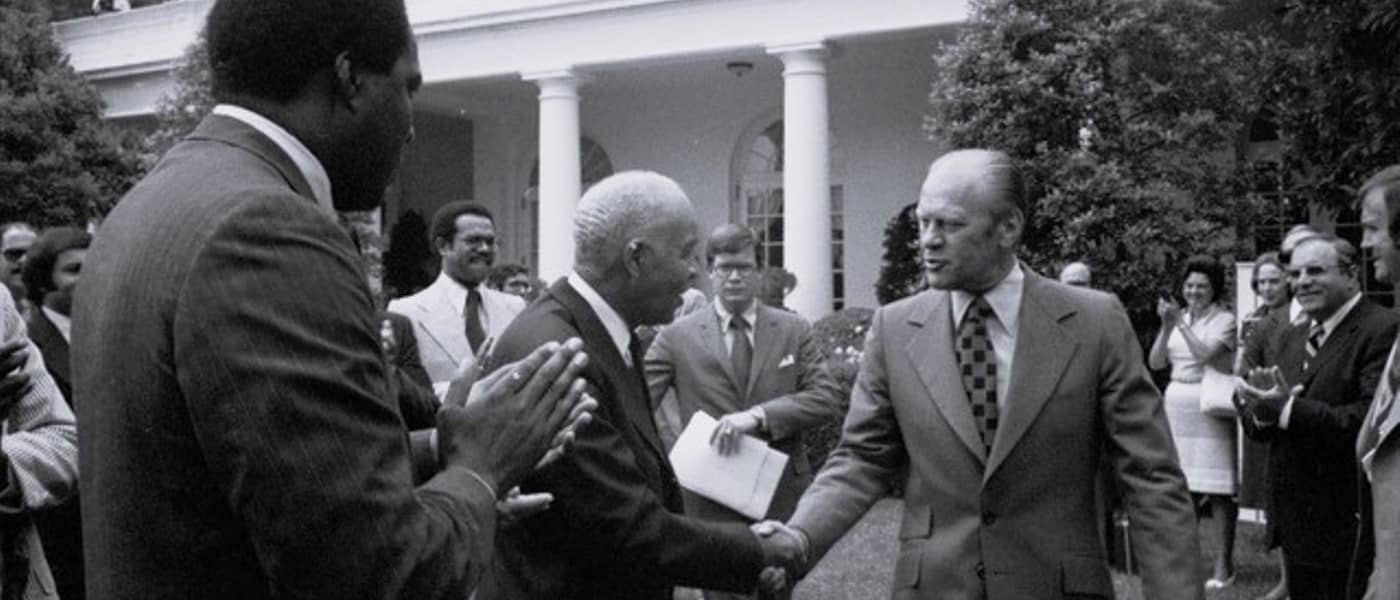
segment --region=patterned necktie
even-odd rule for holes
[[[473,354],[480,348],[486,337],[480,318],[480,307],[482,299],[479,290],[471,287],[468,292],[463,315],[465,323],[465,333]]]
[[[983,296],[977,296],[966,310],[958,330],[956,349],[961,370],[963,383],[986,453],[990,455],[999,418],[997,403],[996,379],[997,369],[995,352],[988,333],[987,321],[996,317]]]
[[[1321,323],[1314,321],[1309,331],[1309,335],[1305,344],[1306,357],[1302,370],[1306,371],[1321,347],[1325,330]]]
[[[740,387],[740,397],[746,393],[748,385],[752,360],[752,347],[747,334],[749,325],[742,315],[734,315],[730,321],[729,328],[732,335],[731,358],[733,369]]]

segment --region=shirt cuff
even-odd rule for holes
[[[766,412],[763,407],[760,405],[750,408],[747,412],[755,417],[758,421],[758,430],[764,432],[768,432],[768,425],[766,416]]]
[[[1292,409],[1295,401],[1295,397],[1291,395],[1280,412],[1280,415],[1278,421],[1278,427],[1281,429],[1288,429],[1290,421]]]

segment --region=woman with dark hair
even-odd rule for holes
[[[1211,578],[1206,583],[1207,589],[1219,589],[1232,584],[1234,576],[1233,546],[1238,507],[1233,498],[1237,491],[1235,459],[1236,435],[1234,420],[1207,415],[1201,411],[1202,380],[1207,368],[1230,374],[1234,355],[1235,326],[1233,313],[1219,304],[1225,285],[1224,267],[1209,256],[1196,256],[1188,259],[1179,289],[1185,304],[1184,308],[1173,298],[1159,298],[1158,312],[1163,324],[1149,352],[1149,365],[1154,369],[1171,368],[1171,381],[1164,392],[1164,404],[1174,443],[1191,492],[1205,497],[1220,531],[1222,543]]]

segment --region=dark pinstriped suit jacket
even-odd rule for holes
[[[417,489],[412,485],[408,447],[397,407],[389,397],[378,326],[359,258],[343,229],[313,202],[307,183],[288,157],[267,138],[239,121],[214,114],[169,153],[110,213],[88,255],[75,300],[73,350],[75,404],[80,407],[81,478],[88,595],[95,598],[464,598],[490,550],[495,528],[494,498],[460,469],[444,472]]]

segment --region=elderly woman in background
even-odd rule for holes
[[[1253,269],[1251,284],[1258,300],[1258,307],[1245,318],[1241,347],[1236,359],[1235,374],[1244,374],[1251,368],[1269,366],[1277,362],[1267,354],[1268,341],[1280,327],[1288,324],[1291,295],[1287,271],[1278,253],[1270,252],[1258,256]],[[1267,509],[1268,487],[1267,467],[1269,444],[1246,439],[1244,440],[1239,503],[1244,507]],[[1287,597],[1287,577],[1280,554],[1280,578],[1276,585],[1262,598],[1266,600],[1280,600]],[[1273,519],[1268,519],[1267,545],[1271,549],[1277,547]]]
[[[1205,585],[1209,590],[1229,586],[1234,580],[1233,548],[1238,507],[1233,498],[1237,491],[1235,458],[1236,430],[1233,420],[1207,415],[1201,411],[1202,380],[1208,367],[1227,373],[1232,371],[1235,341],[1234,315],[1217,302],[1224,291],[1224,270],[1220,263],[1208,256],[1194,256],[1187,261],[1179,290],[1185,302],[1184,308],[1171,298],[1160,298],[1157,309],[1163,325],[1149,352],[1149,365],[1154,369],[1171,368],[1171,381],[1164,392],[1164,403],[1173,438],[1190,491],[1207,499],[1214,520],[1220,528],[1221,547],[1211,577]]]

